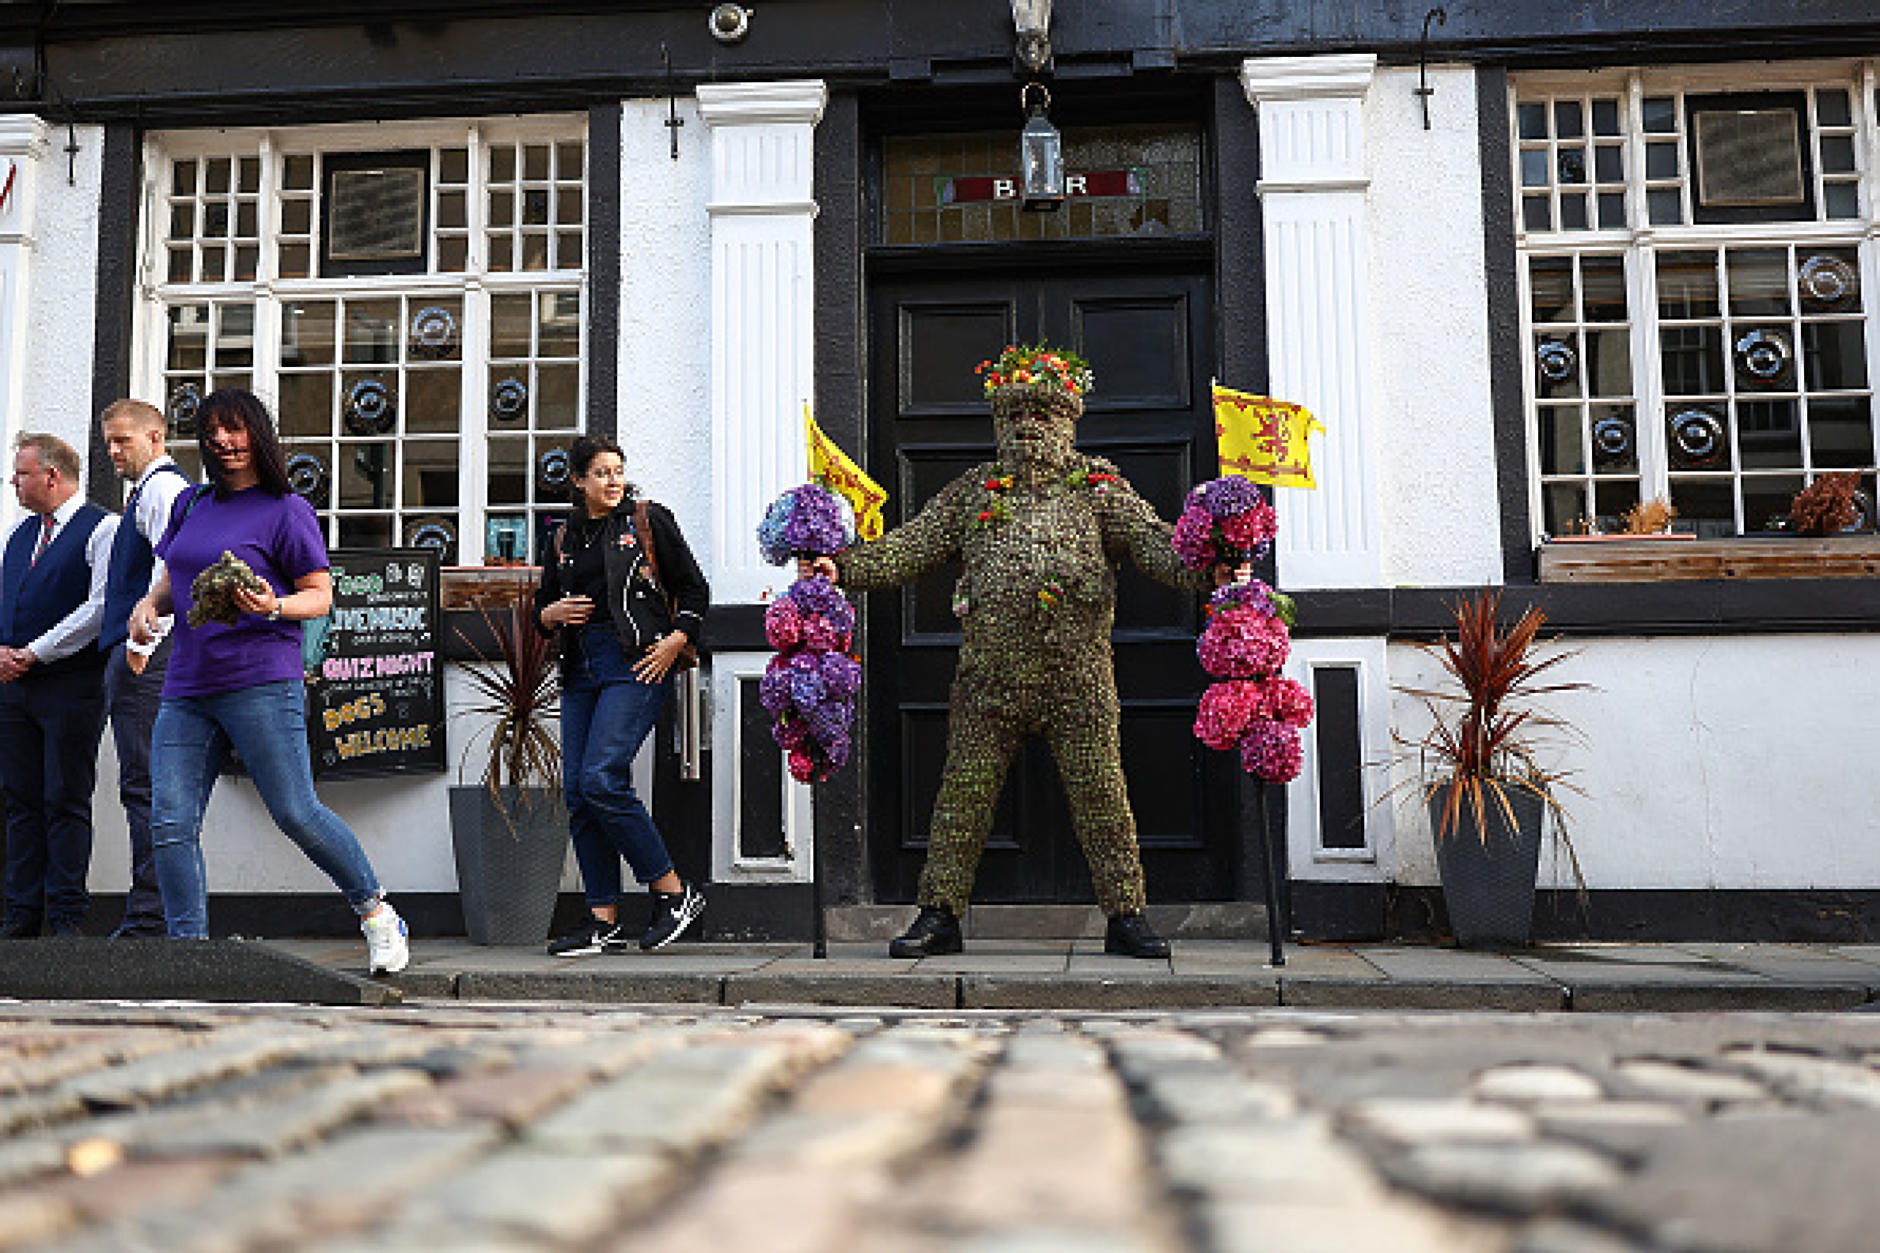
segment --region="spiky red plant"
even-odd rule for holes
[[[561,788],[561,756],[558,736],[550,726],[558,721],[560,682],[554,642],[537,627],[533,611],[534,586],[521,588],[517,600],[499,615],[483,607],[482,614],[496,645],[496,656],[488,656],[467,635],[457,632],[476,658],[461,667],[480,698],[463,711],[466,715],[490,720],[488,751],[482,774],[484,784],[500,808],[503,788],[543,788],[559,799]]]
[[[1437,838],[1448,838],[1466,804],[1485,839],[1487,811],[1491,803],[1513,822],[1509,788],[1535,791],[1557,812],[1565,775],[1542,764],[1536,752],[1571,731],[1566,723],[1534,707],[1534,698],[1587,688],[1583,682],[1546,682],[1542,676],[1575,655],[1539,638],[1546,614],[1531,606],[1505,631],[1499,624],[1500,592],[1489,591],[1454,605],[1455,636],[1421,648],[1437,659],[1453,682],[1453,689],[1400,689],[1424,702],[1433,722],[1421,739],[1397,741],[1419,754],[1426,800],[1441,799]]]

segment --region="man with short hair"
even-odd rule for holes
[[[68,443],[50,434],[22,433],[15,442],[12,484],[27,515],[7,540],[0,563],[0,785],[7,803],[6,912],[0,938],[36,937],[48,923],[53,936],[78,935],[88,903],[86,884],[92,840],[91,801],[104,718],[103,655],[96,646],[116,517],[80,498],[79,456]]]
[[[105,654],[104,697],[117,755],[120,799],[128,826],[131,876],[122,922],[112,934],[114,938],[161,938],[167,933],[151,841],[151,780],[149,770],[152,737],[170,652],[170,617],[159,618],[154,642],[143,645],[129,638],[128,618],[132,608],[152,589],[164,568],[152,549],[167,527],[177,499],[190,485],[190,479],[165,450],[166,421],[159,409],[139,400],[121,399],[104,409],[99,422],[114,469],[132,486],[112,543],[98,649]]]

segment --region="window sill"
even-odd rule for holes
[[[1549,542],[1539,549],[1539,578],[1542,583],[1626,583],[1712,580],[1844,579],[1880,577],[1880,535],[1848,535],[1816,538],[1778,537],[1672,542],[1650,537],[1615,538],[1600,542]]]
[[[539,568],[530,566],[446,566],[441,571],[441,603],[444,610],[504,609],[519,602],[525,594],[531,593],[540,572]]]

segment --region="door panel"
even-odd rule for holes
[[[870,461],[892,480],[888,525],[905,521],[956,475],[994,455],[989,411],[975,367],[1010,343],[1044,340],[1069,346],[1090,361],[1097,379],[1078,432],[1079,449],[1111,459],[1164,518],[1172,520],[1196,475],[1211,476],[1215,453],[1205,385],[1207,345],[1212,344],[1211,293],[1205,272],[1119,272],[1094,276],[1085,268],[1006,277],[896,277],[871,288]],[[1121,571],[1115,642],[1125,764],[1153,900],[1224,899],[1244,894],[1234,879],[1232,762],[1201,747],[1191,733],[1194,706],[1206,679],[1194,657],[1199,598],[1159,585],[1127,566]],[[895,593],[872,598],[868,639],[869,845],[878,900],[912,900],[944,759],[946,714],[960,633],[950,605],[959,567],[949,566]],[[973,894],[977,901],[1088,902],[1092,891],[1053,761],[1041,740],[1023,747],[1004,788]]]

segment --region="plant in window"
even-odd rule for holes
[[[1455,635],[1421,647],[1439,663],[1448,681],[1438,687],[1398,689],[1423,703],[1431,723],[1419,738],[1393,735],[1400,750],[1416,759],[1421,790],[1435,836],[1445,898],[1459,941],[1466,945],[1522,944],[1530,933],[1542,827],[1550,813],[1578,880],[1579,868],[1563,830],[1565,814],[1558,794],[1575,788],[1544,757],[1572,732],[1570,725],[1537,707],[1537,699],[1588,688],[1585,683],[1553,681],[1553,670],[1576,655],[1540,637],[1546,614],[1530,606],[1511,627],[1499,624],[1500,592],[1487,591],[1453,606]]]
[[[1791,503],[1790,516],[1792,528],[1801,535],[1818,536],[1833,534],[1853,527],[1860,518],[1861,510],[1856,501],[1859,479],[1858,472],[1849,471],[1822,475],[1794,497]]]
[[[1677,509],[1663,496],[1641,502],[1625,512],[1621,517],[1623,533],[1630,536],[1649,535],[1669,533],[1672,521],[1679,515]]]

